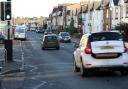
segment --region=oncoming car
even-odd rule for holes
[[[60,32],[58,36],[59,41],[64,42],[71,42],[71,37],[69,33],[67,32]]]
[[[92,71],[99,69],[103,69],[115,71],[119,71],[123,74],[121,75],[127,75],[128,73],[128,55],[127,53],[128,49],[125,48],[123,40],[121,34],[117,32],[100,32],[96,33],[88,34],[83,35],[81,39],[79,44],[73,54],[74,58],[74,71],[77,72],[81,72],[82,77],[83,76],[87,76],[92,73]]]
[[[60,49],[59,42],[57,38],[57,35],[55,34],[47,34],[43,36],[41,43],[41,47],[44,51],[46,48],[55,48],[59,50]]]

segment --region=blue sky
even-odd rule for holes
[[[55,6],[59,4],[57,3],[61,3],[74,2],[78,2],[83,0],[12,0],[12,15],[15,17],[19,16],[24,17],[24,16],[29,17],[37,16],[35,17],[44,16],[48,16],[51,11],[52,11],[54,5]]]

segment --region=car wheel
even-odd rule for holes
[[[71,43],[71,40],[67,41],[70,43]]]
[[[44,50],[45,50],[45,46],[44,48],[41,44],[41,49]]]
[[[58,50],[61,48],[59,46],[55,48]]]
[[[28,39],[24,38],[24,42],[25,41]]]
[[[74,72],[80,72],[80,68],[77,67],[75,59],[74,60]]]
[[[90,73],[89,74],[89,70],[85,68],[82,61],[81,62],[81,66],[80,71],[82,76],[84,77],[88,77]]]
[[[122,70],[120,71],[122,75],[127,76],[128,74],[128,70]]]
[[[41,48],[44,50],[45,50],[45,47]]]

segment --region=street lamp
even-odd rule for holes
[[[80,3],[80,7],[81,11],[79,12],[81,12],[80,19],[80,24],[79,28],[80,26],[80,32],[82,36],[83,33],[83,15],[82,17],[83,13],[83,8],[82,7],[86,5],[82,0]]]
[[[66,31],[66,26],[67,22],[66,24],[67,19],[66,21],[67,12],[66,7],[67,9],[67,5],[64,5],[63,8],[63,30]]]
[[[114,4],[113,0],[110,0],[109,6],[110,12],[110,29],[108,30],[111,30],[112,26],[112,10],[114,6]]]
[[[121,10],[123,8],[124,4],[124,0],[120,0],[119,2],[120,10],[120,33],[122,29],[121,26],[121,24],[122,20],[121,22],[122,15]]]
[[[112,26],[112,7],[110,7],[110,29],[108,30],[111,30]]]

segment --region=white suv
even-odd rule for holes
[[[97,33],[87,34],[83,35],[80,41],[80,43],[81,44],[77,45],[77,49],[75,50],[73,54],[74,58],[74,71],[77,72],[81,72],[82,76],[87,76],[93,71],[96,69],[102,69],[113,70],[120,71],[123,75],[127,75],[128,73],[128,56],[127,52],[128,50],[124,47],[124,43],[121,34],[117,32],[99,32]]]

